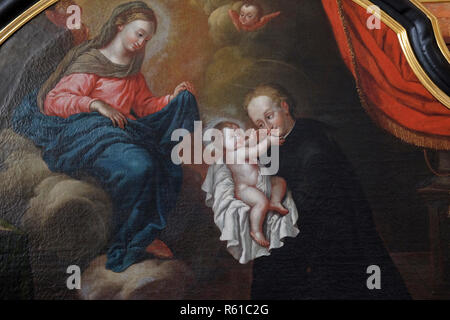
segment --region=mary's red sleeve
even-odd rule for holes
[[[147,85],[146,81],[143,75],[140,72],[137,76],[137,84],[138,88],[137,93],[135,99],[135,105],[133,108],[133,110],[138,117],[143,117],[150,114],[156,113],[162,109],[169,103],[170,99],[170,95],[159,97],[154,97],[152,93],[149,89]]]
[[[95,87],[98,78],[95,74],[75,73],[62,78],[58,84],[47,94],[44,105],[44,112],[46,115],[55,116],[66,118],[72,115],[85,112],[90,112],[90,104],[95,100],[89,96],[92,91]]]

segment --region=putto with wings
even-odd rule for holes
[[[233,23],[238,31],[245,31],[250,32],[258,30],[264,26],[270,21],[280,15],[281,13],[280,11],[265,15],[262,6],[258,2],[254,1],[245,1],[241,7],[239,13],[231,9],[228,12],[231,19]]]

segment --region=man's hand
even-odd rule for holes
[[[94,100],[90,105],[90,110],[98,112],[102,115],[108,118],[112,121],[114,127],[119,127],[124,130],[126,124],[128,124],[127,118],[120,112],[115,109],[108,104],[100,100]]]

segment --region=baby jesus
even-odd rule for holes
[[[251,207],[249,219],[250,219],[250,235],[259,245],[268,248],[270,244],[264,235],[263,230],[264,221],[268,211],[271,210],[275,211],[282,215],[286,215],[290,212],[282,205],[282,201],[285,196],[287,187],[286,182],[283,178],[276,176],[271,176],[271,193],[270,200],[256,187],[260,171],[256,159],[267,151],[270,145],[280,145],[279,138],[270,134],[258,143],[252,143],[252,139],[256,142],[256,138],[254,135],[247,140],[243,130],[235,123],[228,121],[224,121],[213,127],[219,130],[223,133],[223,147],[225,163],[231,172],[235,186],[235,197]],[[253,165],[251,159],[255,160]],[[234,161],[227,161],[232,158]]]
[[[255,31],[261,28],[281,13],[280,11],[271,14],[265,15],[263,9],[260,4],[255,1],[248,0],[244,2],[240,9],[240,13],[230,9],[228,12],[231,19],[233,23],[238,31]]]

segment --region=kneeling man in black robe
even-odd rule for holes
[[[410,298],[402,279],[376,230],[371,210],[352,166],[330,134],[325,124],[311,119],[294,119],[291,112],[295,106],[294,101],[284,89],[276,85],[264,85],[258,87],[247,95],[245,103],[248,115],[256,127],[269,130],[278,129],[281,138],[285,140],[280,149],[278,175],[286,180],[299,212],[298,226],[301,233],[295,238],[287,238],[282,248],[273,250],[270,256],[258,258],[254,261],[253,272],[252,299],[406,299]]]

